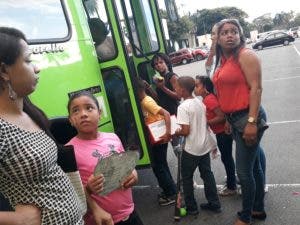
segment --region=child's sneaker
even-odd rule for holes
[[[267,185],[265,185],[264,190],[265,193],[268,193],[269,189]]]
[[[202,210],[206,210],[211,211],[217,213],[221,213],[222,211],[221,207],[216,205],[214,205],[210,203],[202,203],[201,205],[200,203],[200,207]]]
[[[195,216],[199,214],[199,211],[197,210],[187,210],[187,215]]]
[[[242,195],[242,193],[241,186],[239,185],[237,185],[237,193],[238,195]]]
[[[226,186],[223,187],[223,188],[218,191],[218,193],[219,195],[224,197],[227,196],[232,196],[237,194],[237,190],[236,189],[232,190],[234,189],[230,189]]]
[[[168,196],[161,195],[158,200],[159,205],[162,206],[166,206],[171,205],[175,203],[175,199],[176,195],[171,196],[167,197]]]

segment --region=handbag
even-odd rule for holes
[[[244,110],[239,113],[234,113],[234,115],[228,115],[226,116],[229,122],[233,127],[234,128],[240,132],[243,133],[246,126],[248,122],[248,111],[246,110]],[[264,119],[262,115],[262,110],[259,110],[258,116],[257,119],[257,125],[258,131],[262,132],[266,130],[269,127]]]
[[[87,205],[85,193],[82,183],[80,175],[77,167],[75,155],[74,151],[74,147],[71,145],[66,146],[60,145],[58,145],[57,163],[65,173],[69,179],[75,191],[81,214],[85,216],[87,209]]]

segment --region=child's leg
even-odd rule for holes
[[[134,210],[130,215],[128,219],[124,221],[121,221],[115,224],[116,225],[143,225],[143,223],[136,210]]]
[[[215,179],[212,170],[211,171],[210,154],[208,153],[205,155],[200,157],[198,165],[199,172],[204,184],[204,189],[206,198],[208,202],[209,203],[217,208],[221,207],[219,199],[217,192],[217,189]]]
[[[227,181],[227,188],[231,190],[235,190],[236,188],[235,166],[235,163],[232,154],[232,145],[233,141],[232,136],[224,133],[221,133],[216,135],[217,141],[218,146],[221,153],[221,159],[224,165],[225,171],[226,171]]]
[[[170,172],[167,160],[167,152],[168,144],[163,144],[159,145],[156,145],[152,147],[150,151],[151,163],[152,168],[155,175],[157,179],[159,185],[162,189],[166,197],[172,196],[176,194],[176,186]]]
[[[194,172],[198,165],[197,156],[194,156],[184,151],[183,150],[182,155],[181,172],[182,176],[183,184],[184,197],[187,210],[188,213],[198,211],[198,209],[196,201],[194,197],[193,177]]]

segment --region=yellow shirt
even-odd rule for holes
[[[142,111],[144,116],[145,123],[148,124],[155,122],[159,120],[163,120],[164,118],[165,117],[157,113],[163,108],[156,103],[154,99],[149,96],[146,96],[141,102]]]

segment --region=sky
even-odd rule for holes
[[[300,3],[296,0],[286,0],[282,1],[276,0],[175,0],[180,15],[184,15],[188,12],[194,13],[198,8],[200,10],[205,8],[210,9],[227,6],[233,6],[243,10],[249,15],[248,22],[252,22],[252,20],[262,15],[270,12],[273,18],[275,14],[283,11],[288,12],[292,10],[296,12],[296,13],[300,13]]]

